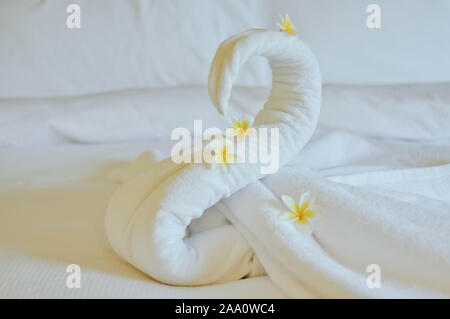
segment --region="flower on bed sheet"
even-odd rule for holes
[[[296,36],[295,35],[297,34],[296,29],[292,24],[290,19],[288,15],[286,14],[284,18],[280,13],[281,23],[277,23],[277,25],[280,29],[280,32],[284,32],[288,34]]]
[[[281,213],[279,217],[284,220],[295,222],[301,231],[308,234],[312,234],[312,221],[316,218],[317,212],[316,208],[314,204],[314,199],[312,196],[310,191],[306,191],[300,198],[299,202],[297,204],[289,195],[283,195],[282,198],[283,203],[288,207],[289,211]]]
[[[253,128],[251,127],[253,123],[253,118],[247,115],[246,115],[241,119],[231,119],[230,122],[231,126],[232,124],[232,128],[230,136],[233,137],[233,136],[237,136],[238,140],[241,140],[247,136],[249,136],[255,132]]]

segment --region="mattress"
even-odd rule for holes
[[[216,112],[209,102],[206,87],[179,87],[162,89],[132,90],[76,97],[39,99],[0,99],[0,298],[284,298],[285,294],[266,276],[247,278],[225,284],[195,287],[176,287],[159,283],[128,264],[116,255],[106,239],[103,221],[106,206],[117,185],[110,177],[116,169],[134,160],[144,151],[150,151],[156,160],[169,156],[171,147],[170,133],[176,127],[193,128],[193,120],[202,118],[206,126],[224,127],[227,123]],[[341,183],[350,184],[357,180],[375,188],[384,182],[380,190],[385,192],[409,176],[404,170],[416,169],[423,183],[435,176],[448,181],[450,169],[450,84],[428,84],[385,86],[365,86],[325,85],[322,111],[317,132],[292,164],[309,168],[325,177]],[[234,90],[232,100],[235,107],[249,113],[256,113],[262,106],[268,92],[267,88],[251,88],[241,87]],[[72,264],[79,265],[81,270],[81,289],[68,288],[66,281],[69,275],[66,268]],[[435,189],[427,197],[433,197],[450,216],[450,194],[442,193],[443,189]],[[419,201],[424,194],[417,193],[412,182],[408,201]]]

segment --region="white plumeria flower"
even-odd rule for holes
[[[252,117],[248,115],[244,115],[241,119],[233,118],[228,120],[232,126],[231,133],[228,137],[233,137],[235,136],[240,140],[255,133],[255,130],[251,127],[253,123],[253,119]]]
[[[227,172],[231,164],[239,162],[239,158],[234,152],[234,143],[230,142],[227,138],[225,138],[213,144],[213,149],[214,153],[213,160],[210,167],[215,168],[221,165]]]
[[[306,191],[300,198],[299,202],[297,204],[289,195],[283,195],[282,200],[283,202],[289,210],[280,214],[280,218],[287,221],[294,222],[300,231],[306,234],[311,235],[312,231],[313,231],[312,226],[313,221],[317,218],[317,210],[315,206],[315,201],[312,196],[310,191]]]
[[[296,36],[297,32],[295,27],[292,23],[289,16],[287,14],[283,17],[280,13],[280,18],[281,22],[279,23],[277,23],[277,25],[280,29],[280,32],[284,32],[290,35]]]

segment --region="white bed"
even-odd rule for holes
[[[143,152],[150,150],[157,160],[170,155],[172,129],[179,126],[192,129],[194,119],[202,118],[205,126],[225,127],[226,121],[218,115],[209,100],[205,76],[215,48],[227,35],[248,27],[269,27],[275,8],[268,2],[258,9],[255,1],[227,6],[198,1],[198,10],[204,10],[207,22],[218,9],[222,28],[216,26],[210,31],[204,31],[201,24],[188,27],[199,16],[188,12],[180,21],[186,38],[178,46],[189,55],[173,64],[174,56],[159,56],[148,42],[140,46],[137,25],[147,31],[146,38],[159,43],[163,37],[145,24],[158,24],[158,17],[137,23],[155,9],[144,5],[145,1],[120,1],[115,9],[104,2],[102,11],[85,1],[78,1],[87,14],[91,8],[102,18],[76,34],[59,31],[79,46],[78,56],[56,41],[44,40],[28,27],[34,23],[56,38],[65,36],[50,28],[61,10],[65,18],[65,3],[52,1],[36,2],[34,7],[19,0],[0,4],[0,20],[8,22],[5,12],[18,14],[13,28],[0,31],[7,36],[0,45],[0,119],[0,298],[283,298],[287,296],[266,276],[244,279],[226,284],[198,287],[176,287],[158,283],[118,257],[107,242],[103,220],[106,206],[117,185],[108,178],[115,169],[134,160]],[[410,192],[402,194],[406,200],[437,205],[450,215],[450,71],[447,58],[448,43],[441,43],[427,60],[409,52],[419,44],[404,34],[409,32],[408,26],[398,22],[399,30],[382,30],[388,39],[379,33],[356,60],[348,53],[359,45],[345,43],[331,55],[329,41],[337,35],[322,29],[321,22],[329,20],[333,10],[321,11],[316,5],[287,1],[275,9],[292,12],[320,61],[324,75],[323,104],[318,128],[311,140],[292,165],[307,167],[330,179],[344,184],[361,183],[380,192],[394,192],[398,183],[410,182]],[[232,106],[254,114],[263,104],[268,92],[269,74],[264,61],[255,61],[239,80],[232,96]],[[102,46],[96,46],[97,33],[112,36],[115,31],[122,40],[131,33],[129,52],[122,47],[118,61]],[[82,276],[80,289],[69,289],[66,285],[68,264],[79,264]],[[363,41],[368,31],[355,26],[358,22],[352,19],[339,30]],[[107,13],[116,17],[126,17],[122,31],[101,27]],[[434,19],[430,27],[441,30],[445,15],[450,9],[444,1],[440,1],[439,19]],[[360,13],[361,8],[346,0],[342,20]],[[69,66],[61,73],[47,70],[52,57]],[[241,10],[256,12],[247,18],[240,15],[233,24],[226,18]],[[160,9],[168,16],[187,9],[177,1],[174,12],[161,5]],[[439,36],[424,34],[421,39],[430,45],[438,41]],[[430,183],[428,194],[418,193],[416,184]],[[305,17],[301,10],[308,8],[319,17],[314,21]],[[411,10],[419,13],[424,7],[424,2],[416,1]],[[391,60],[389,56],[406,53],[401,63]],[[392,40],[401,36],[403,46],[392,47]],[[369,52],[378,46],[385,48],[381,56]],[[189,40],[211,38],[193,47]],[[394,13],[387,11],[386,22],[395,21]],[[32,58],[23,53],[33,47],[37,48]],[[444,186],[434,187],[432,178],[439,178]],[[45,57],[48,43],[56,47]],[[399,268],[404,261],[401,256],[394,262]],[[344,25],[340,18],[331,21],[337,26]],[[172,45],[179,37],[169,33]],[[339,58],[343,64],[335,65],[334,58]],[[424,62],[414,69],[410,67],[419,61]],[[399,3],[391,8],[401,12]],[[169,70],[177,66],[178,74]],[[445,287],[440,292],[450,294]]]
[[[0,183],[0,297],[68,297],[183,298],[226,298],[276,298],[285,296],[266,276],[215,286],[189,288],[167,286],[156,282],[119,258],[110,247],[105,235],[103,223],[104,211],[110,197],[117,185],[109,181],[108,174],[121,165],[132,161],[143,151],[152,150],[158,160],[170,153],[170,145],[165,138],[143,137],[141,141],[121,142],[121,137],[110,137],[110,143],[98,143],[99,135],[92,133],[93,141],[84,140],[85,144],[68,142],[82,139],[77,133],[89,132],[81,126],[79,132],[68,131],[73,128],[67,122],[57,130],[50,125],[40,142],[47,145],[21,147],[3,147],[0,151],[1,178]],[[381,101],[395,100],[398,107],[409,107],[415,103],[427,101],[437,107],[436,100],[446,106],[450,101],[448,94],[450,85],[437,85],[401,87],[371,87],[325,86],[324,91],[324,105],[319,127],[311,141],[300,155],[297,162],[335,180],[350,184],[353,178],[367,178],[367,184],[376,184],[378,178],[387,183],[389,177],[405,169],[427,167],[444,178],[450,178],[450,131],[445,127],[425,126],[430,117],[420,118],[414,111],[414,118],[396,117],[399,130],[388,132],[383,136],[379,125],[344,124],[340,127],[328,127],[348,117],[344,105],[350,113],[354,99],[359,99],[360,117],[374,108],[374,95]],[[192,127],[191,117],[197,114],[213,123],[220,124],[215,111],[208,104],[206,88],[183,88],[176,91],[180,103],[172,111],[184,116],[177,116],[174,123],[168,125]],[[41,101],[41,107],[34,106],[36,120],[27,122],[27,129],[37,131],[47,123],[56,123],[49,114],[57,114],[61,107],[68,107],[77,100],[79,113],[77,119],[85,113],[92,115],[92,108],[84,110],[80,105],[91,103],[89,97],[85,99],[73,98],[63,99],[60,103]],[[265,97],[266,89],[238,88],[235,92],[235,104],[258,105]],[[156,102],[173,98],[173,90],[150,90],[146,92],[122,92],[123,100],[132,100],[140,97],[157,96]],[[79,264],[82,270],[82,289],[67,289],[65,281],[67,277],[66,268],[69,264]],[[108,112],[115,112],[108,95],[104,95],[103,102],[98,99],[96,108],[108,107]],[[14,139],[13,128],[20,128],[23,118],[9,121],[10,132],[9,143]],[[35,101],[14,102],[14,110],[18,113]],[[372,120],[384,121],[384,109],[367,116]],[[440,204],[450,207],[450,195],[440,194],[438,188],[434,197],[447,199]],[[37,134],[21,136],[23,144],[36,140]],[[422,139],[412,140],[412,136],[396,137],[407,132],[417,133]],[[114,129],[117,122],[104,123],[102,130]],[[330,109],[337,103],[342,106],[342,111],[334,114]],[[429,134],[441,134],[442,139],[424,140]],[[408,97],[403,104],[398,102],[397,93]],[[187,96],[197,96],[196,100],[187,105]],[[7,101],[3,101],[2,109],[8,109]],[[89,127],[89,122],[83,120],[83,125]],[[325,151],[334,156],[322,156]],[[62,132],[62,127],[67,127],[67,132]],[[117,107],[123,107],[123,103],[117,103]],[[142,108],[142,116],[148,109]],[[93,124],[98,122],[90,116]]]

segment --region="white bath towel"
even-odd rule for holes
[[[255,118],[254,126],[279,128],[280,171],[261,180],[261,164],[234,164],[228,170],[214,169],[205,164],[176,164],[169,158],[150,166],[142,155],[128,172],[119,176],[124,182],[111,199],[107,209],[105,222],[108,238],[115,251],[123,258],[155,279],[174,285],[202,285],[229,281],[265,273],[291,297],[421,297],[450,295],[449,203],[442,201],[418,201],[399,194],[411,183],[421,183],[423,191],[432,191],[435,187],[450,194],[450,167],[446,166],[406,174],[394,173],[388,177],[390,188],[382,188],[367,184],[366,176],[342,183],[321,177],[301,167],[287,165],[305,145],[314,131],[320,109],[321,85],[319,67],[313,54],[299,38],[285,33],[262,30],[247,30],[228,39],[219,47],[211,67],[209,86],[211,100],[221,114],[229,115],[228,104],[233,82],[243,64],[254,54],[269,58],[273,79],[272,91],[264,107]],[[314,197],[320,219],[313,226],[313,235],[301,232],[297,224],[280,218],[286,208],[281,198],[286,195],[297,200],[307,192]],[[382,281],[369,282],[367,269],[381,270]],[[440,178],[437,184],[426,183],[430,175]]]

